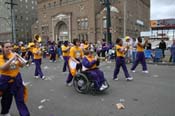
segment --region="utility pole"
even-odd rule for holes
[[[107,24],[106,22],[107,34],[107,42],[110,43],[111,43],[111,31],[110,33],[111,25],[111,16],[110,12],[111,14],[110,9],[111,11],[110,6],[110,0],[100,0],[100,4],[101,2],[104,6],[105,5],[107,13],[106,11],[106,16]]]
[[[12,27],[12,42],[16,43],[16,34],[15,23],[14,10],[13,9],[15,5],[18,5],[14,3],[13,0],[10,0],[10,2],[5,2],[5,4],[9,4],[11,8],[11,21],[12,25],[11,23]]]
[[[106,5],[107,11],[106,15],[107,21],[107,37],[108,43],[111,43],[111,31],[110,33],[111,25],[111,19],[110,8],[110,4],[109,0],[106,0],[105,7]]]
[[[126,35],[126,22],[127,18],[126,11],[127,0],[124,0],[124,4],[123,2],[124,6],[123,5],[124,10],[123,8],[124,13],[123,16],[124,14],[124,18],[123,29],[124,29],[123,32],[123,36],[125,39]]]

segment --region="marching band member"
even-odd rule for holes
[[[21,52],[21,57],[24,58],[26,57],[26,51],[27,51],[23,43],[21,47],[20,46]]]
[[[130,81],[134,79],[129,75],[126,65],[125,60],[125,53],[127,52],[128,48],[128,46],[124,47],[123,44],[123,43],[122,39],[118,38],[116,41],[116,45],[117,43],[116,48],[116,62],[113,78],[114,80],[118,80],[118,77],[117,77],[119,73],[121,65],[123,69],[123,71],[124,73],[127,81]]]
[[[34,47],[34,43],[33,42],[29,43],[28,47],[27,56],[27,58],[28,62],[29,61],[31,57],[32,60],[32,64],[34,64],[34,58],[32,57],[34,57],[32,52]]]
[[[36,40],[35,42],[34,40],[35,46],[33,49],[34,58],[35,66],[35,75],[34,73],[35,78],[39,78],[39,75],[41,79],[45,79],[45,75],[44,77],[41,67],[42,57],[42,52],[39,44]]]
[[[1,103],[1,115],[4,116],[11,116],[9,113],[10,108],[12,103],[13,96],[14,96],[16,103],[17,108],[19,112],[20,116],[30,116],[28,109],[24,101],[24,87],[22,79],[19,68],[23,66],[23,63],[19,59],[19,55],[16,54],[18,53],[12,53],[12,47],[11,43],[7,42],[5,42],[1,44],[2,48],[2,53],[0,56],[0,92],[2,96]]]
[[[87,39],[86,41],[85,39],[84,44],[83,50],[88,50],[90,46],[90,44],[89,46]]]
[[[50,58],[50,62],[56,62],[56,49],[55,42],[52,42],[49,48]]]
[[[63,55],[64,63],[63,68],[63,72],[66,72],[66,68],[68,65],[69,56],[70,48],[68,44],[69,44],[68,41],[65,41],[63,46],[62,47],[61,46]]]
[[[70,56],[68,63],[69,65],[69,74],[67,78],[67,82],[66,80],[68,86],[70,86],[73,78],[76,74],[77,70],[80,69],[81,71],[81,63],[80,61],[83,57],[83,51],[80,47],[80,43],[78,39],[74,39],[73,42],[74,46],[72,47],[71,47],[69,56]]]
[[[148,73],[146,62],[144,53],[144,49],[146,45],[148,42],[148,40],[146,39],[144,44],[142,44],[142,38],[140,37],[138,37],[138,42],[136,47],[137,51],[136,59],[131,69],[133,73],[134,71],[135,73],[135,69],[139,63],[140,61],[142,65],[142,69],[143,71],[141,72]]]

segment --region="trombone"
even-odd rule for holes
[[[19,54],[15,53],[17,55],[18,59],[22,64],[27,65],[29,62],[20,56]]]

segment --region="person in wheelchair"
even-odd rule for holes
[[[99,59],[94,57],[92,52],[88,50],[87,50],[85,51],[84,52],[84,56],[82,60],[82,71],[83,71],[87,72],[90,76],[87,77],[89,78],[93,78],[91,79],[95,82],[94,85],[95,83],[95,88],[96,88],[101,91],[102,91],[107,88],[108,88],[108,85],[104,83],[107,81],[105,80],[103,72],[98,68],[99,63],[100,63]]]

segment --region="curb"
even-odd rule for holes
[[[147,62],[147,64],[158,65],[162,65],[175,66],[175,63],[162,62]]]

